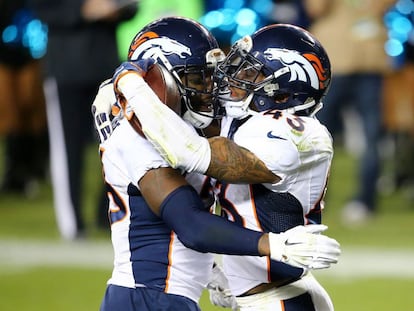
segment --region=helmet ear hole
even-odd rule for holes
[[[274,101],[277,103],[283,103],[287,102],[288,98],[289,100],[290,94],[286,93],[282,93],[280,94],[276,94],[274,97]]]

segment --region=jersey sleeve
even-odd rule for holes
[[[151,143],[136,133],[126,119],[123,119],[118,127],[114,131],[112,135],[102,146],[105,150],[103,156],[104,169],[107,170],[113,168],[119,171],[119,180],[110,182],[118,184],[124,180],[127,183],[133,182],[138,187],[138,182],[145,174],[148,170],[163,167],[168,167],[168,164],[155,149]]]
[[[237,144],[246,148],[253,152],[256,156],[262,160],[271,171],[283,179],[291,172],[296,170],[300,164],[300,157],[297,148],[286,131],[285,125],[275,119],[260,117],[254,117],[249,120],[238,129],[234,137],[234,140]]]

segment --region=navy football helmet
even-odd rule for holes
[[[250,36],[245,37],[237,41],[232,47],[224,62],[218,66],[218,76],[221,94],[227,114],[236,118],[241,118],[247,115],[249,107],[255,110],[262,111],[272,109],[285,110],[291,113],[299,115],[313,116],[322,106],[321,100],[328,90],[331,80],[331,67],[327,53],[320,43],[308,31],[296,26],[285,24],[274,24],[260,29]]]
[[[224,60],[225,54],[219,47],[217,41],[205,27],[193,20],[181,17],[167,17],[156,20],[144,27],[133,39],[129,49],[128,59],[132,61],[151,58],[164,66],[172,73],[178,84],[181,92],[183,103],[185,108],[183,118],[189,120],[194,127],[204,128],[210,124],[215,115],[213,92],[213,74],[218,63]]]

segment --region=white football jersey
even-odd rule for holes
[[[332,140],[331,136],[327,130],[317,119],[292,115],[285,112],[273,110],[256,114],[244,120],[223,119],[221,136],[226,136],[234,140],[237,144],[250,150],[264,162],[268,168],[281,178],[280,182],[274,184],[252,185],[219,183],[219,198],[222,209],[230,219],[249,229],[268,232],[282,232],[295,226],[311,223],[320,223],[322,206],[333,153]],[[237,296],[259,284],[273,281],[268,273],[271,265],[276,264],[267,257],[231,256],[223,256],[223,266],[233,293]],[[289,266],[280,263],[277,268],[281,273],[281,277],[278,281],[296,276]]]
[[[152,212],[141,195],[138,186],[138,182],[148,170],[161,167],[167,167],[168,165],[150,143],[135,132],[126,119],[123,119],[113,133],[100,147],[104,177],[110,199],[109,214],[111,225],[111,236],[114,252],[114,269],[108,283],[131,288],[143,286],[173,294],[185,296],[197,302],[201,295],[202,291],[208,282],[213,260],[213,255],[200,253],[187,248],[180,242],[175,234],[166,225],[163,220]],[[197,178],[192,175],[191,181],[197,190],[201,188],[197,183],[203,182],[203,175]]]

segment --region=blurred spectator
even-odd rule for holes
[[[413,190],[414,184],[414,96],[414,38],[405,42],[403,59],[401,66],[394,72],[386,78],[384,94],[384,116],[385,126],[389,135],[391,144],[391,148],[387,148],[390,152],[387,156],[386,171],[382,174],[381,183],[385,191],[392,192],[401,189],[407,190],[409,200],[414,200],[414,194]],[[411,22],[414,26],[414,5],[411,15]]]
[[[62,236],[67,239],[72,239],[85,236],[85,227],[82,204],[83,200],[83,184],[84,160],[86,148],[93,140],[94,133],[90,110],[91,104],[96,94],[99,84],[105,79],[112,76],[114,70],[119,63],[119,58],[116,39],[116,29],[120,22],[133,18],[137,10],[137,1],[113,0],[33,0],[37,13],[43,21],[47,23],[49,31],[49,41],[46,59],[46,79],[44,84],[50,139],[51,173],[55,207],[58,227]],[[102,204],[102,208],[106,210],[106,204]]]
[[[36,194],[39,182],[47,176],[48,158],[47,125],[43,90],[41,80],[41,68],[40,59],[44,53],[46,42],[46,34],[43,25],[35,17],[24,0],[15,0],[13,1],[0,1],[0,133],[4,138],[4,171],[1,182],[0,192],[5,193],[14,192],[31,197]],[[33,39],[38,41],[42,46],[33,46]],[[40,47],[41,51],[35,50]]]
[[[343,210],[344,223],[353,224],[360,223],[366,220],[376,212],[377,206],[377,183],[380,171],[380,163],[378,145],[381,137],[382,123],[382,108],[383,80],[385,75],[392,68],[384,49],[384,44],[387,39],[387,35],[383,20],[383,16],[387,9],[393,4],[394,0],[376,0],[358,1],[336,0],[305,0],[307,11],[311,21],[310,31],[322,42],[331,58],[333,73],[332,84],[327,96],[324,100],[325,106],[317,115],[321,122],[325,124],[336,139],[339,133],[343,133],[341,125],[345,111],[352,111],[353,115],[349,114],[346,121],[355,124],[355,115],[359,120],[363,137],[354,136],[350,137],[351,144],[356,145],[362,141],[363,150],[360,159],[357,185],[357,192]],[[353,110],[344,110],[351,106]]]

